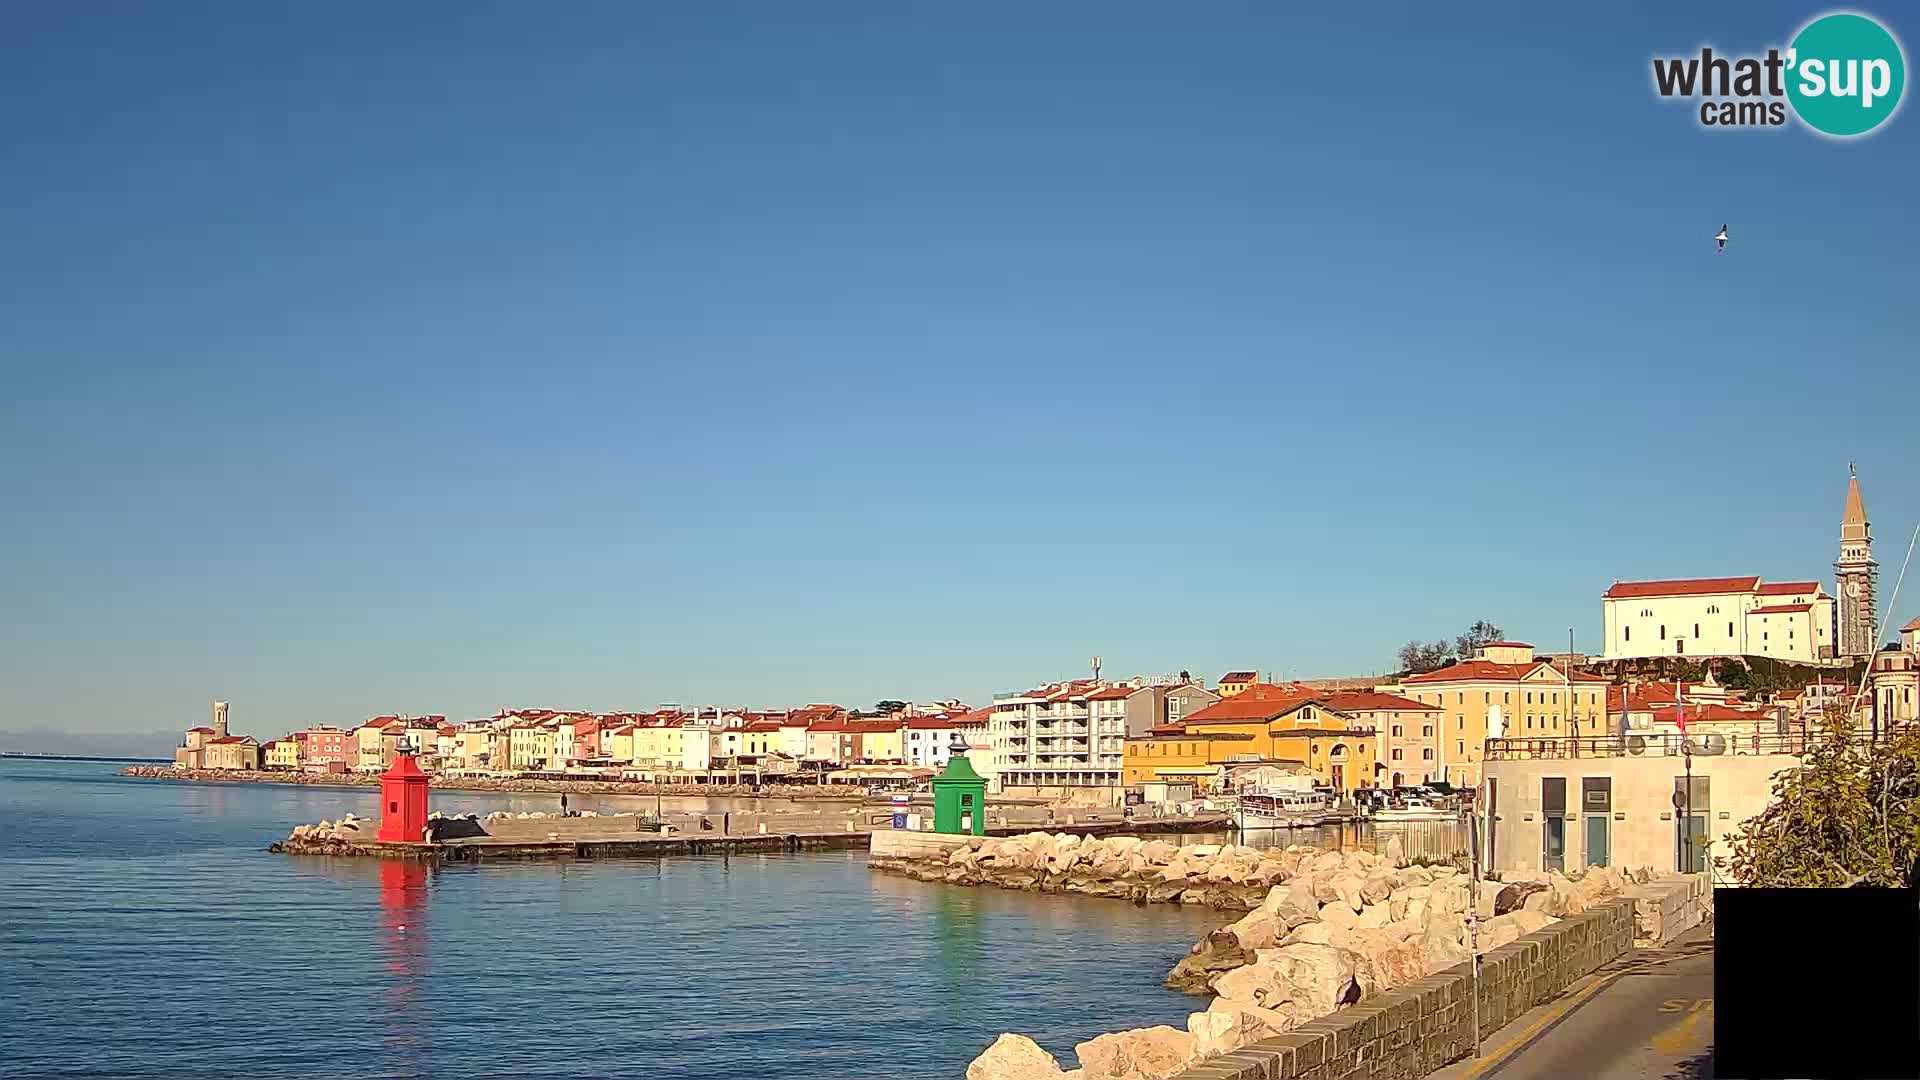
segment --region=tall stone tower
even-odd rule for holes
[[[213,701],[212,706],[212,725],[215,738],[223,738],[228,736],[227,719],[228,703],[224,701]]]
[[[1838,595],[1837,654],[1844,657],[1869,656],[1876,650],[1875,591],[1877,565],[1872,556],[1870,527],[1857,478],[1851,463],[1842,522],[1840,556],[1834,565]]]

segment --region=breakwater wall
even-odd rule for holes
[[[1222,910],[1250,911],[1257,907],[1286,872],[1282,862],[1257,849],[1217,844],[1178,844],[1134,835],[1085,835],[1065,831],[982,838],[925,837],[914,834],[877,834],[870,858],[872,868],[930,882],[1123,899],[1138,903],[1195,903]]]
[[[1471,963],[1463,963],[1370,997],[1326,1017],[1202,1061],[1175,1074],[1172,1080],[1298,1080],[1358,1076],[1379,1080],[1416,1080],[1471,1054],[1473,1043],[1474,978]],[[1480,1038],[1486,1039],[1526,1011],[1552,999],[1576,981],[1631,951],[1636,918],[1632,897],[1606,901],[1582,913],[1570,915],[1483,955],[1478,983]]]

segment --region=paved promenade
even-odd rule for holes
[[[1565,995],[1526,1014],[1501,1030],[1484,1046],[1481,1059],[1460,1062],[1433,1074],[1431,1080],[1561,1080],[1576,1077],[1597,1080],[1703,1080],[1712,1076],[1713,1012],[1713,941],[1711,924],[1690,931],[1665,949],[1638,949],[1570,988]]]

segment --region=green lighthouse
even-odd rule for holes
[[[967,743],[957,732],[950,748],[950,758],[943,773],[931,780],[934,804],[934,829],[935,833],[985,835],[985,779],[975,772],[966,756]]]

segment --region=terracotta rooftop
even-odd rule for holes
[[[1813,593],[1820,589],[1819,583],[1811,581],[1803,582],[1774,582],[1761,584],[1756,591],[1761,595],[1793,595]]]
[[[1213,703],[1186,716],[1182,723],[1254,720],[1269,720],[1282,715],[1301,704],[1317,700],[1322,696],[1321,692],[1306,688],[1255,683],[1240,694]]]
[[[1504,663],[1482,660],[1472,660],[1458,663],[1433,671],[1406,677],[1402,682],[1412,684],[1463,681],[1517,681],[1544,667],[1553,669],[1557,678],[1566,677],[1564,672],[1542,660],[1519,663]],[[1569,677],[1575,683],[1604,683],[1609,681],[1605,677],[1575,670]]]
[[[1321,699],[1326,706],[1337,711],[1350,712],[1360,711],[1397,710],[1441,711],[1439,706],[1419,702],[1397,695],[1372,691],[1342,691],[1323,694]]]
[[[1777,614],[1800,613],[1811,611],[1812,606],[1809,602],[1796,604],[1775,605],[1755,608],[1750,610],[1748,614]]]
[[[1635,582],[1616,582],[1602,596],[1607,599],[1615,599],[1753,592],[1761,579],[1757,576],[1739,577],[1706,578]]]

